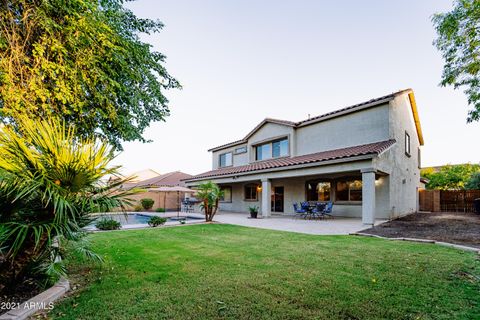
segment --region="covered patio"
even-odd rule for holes
[[[220,212],[214,217],[214,221],[222,223],[250,227],[308,234],[319,235],[346,235],[366,229],[360,218],[351,218],[335,217],[334,219],[314,220],[293,219],[291,216],[286,216],[274,215],[266,219],[249,219],[244,213],[224,212]],[[375,226],[384,222],[387,220],[376,219]]]

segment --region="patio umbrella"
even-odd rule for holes
[[[181,205],[180,204],[180,192],[189,193],[195,193],[195,190],[190,189],[186,187],[180,186],[163,186],[159,187],[151,188],[147,189],[150,191],[157,192],[177,192],[177,218],[179,218],[179,213]]]

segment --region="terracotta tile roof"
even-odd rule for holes
[[[184,186],[185,184],[183,180],[190,179],[192,175],[184,173],[180,171],[176,171],[168,173],[161,175],[145,180],[133,183],[128,183],[122,186],[127,189],[135,187],[154,187],[171,186],[169,187],[176,186]]]
[[[304,126],[325,120],[332,117],[338,116],[342,114],[354,112],[361,109],[376,106],[392,100],[397,96],[403,94],[412,92],[412,89],[405,89],[386,95],[343,108],[327,113],[307,119],[301,121],[295,122],[284,120],[268,118],[265,119],[251,131],[242,139],[232,142],[215,147],[208,150],[208,151],[212,151],[225,148],[226,147],[233,146],[244,143],[247,143],[249,137],[267,122],[281,124],[297,128],[298,127]]]
[[[185,179],[187,181],[213,177],[225,176],[238,174],[242,174],[255,171],[270,169],[313,163],[319,163],[324,161],[340,159],[346,159],[357,156],[366,155],[378,155],[393,145],[396,141],[392,139],[384,141],[338,149],[298,156],[267,160],[253,163],[248,165],[233,167],[223,168],[210,171]]]

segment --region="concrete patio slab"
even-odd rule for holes
[[[361,218],[349,218],[337,217],[318,220],[307,220],[296,218],[292,216],[285,216],[273,215],[268,218],[250,219],[249,214],[241,213],[220,212],[215,215],[214,221],[221,223],[266,229],[285,231],[318,235],[346,235],[360,231],[366,228],[362,222]],[[385,222],[387,220],[376,220],[375,225]]]

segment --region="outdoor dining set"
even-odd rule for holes
[[[299,203],[301,204],[295,203],[293,205],[295,213],[295,217],[299,217],[305,219],[314,219],[319,218],[332,217],[331,212],[332,214],[333,204],[332,202],[318,202],[307,201]]]

